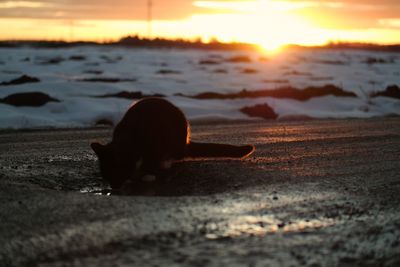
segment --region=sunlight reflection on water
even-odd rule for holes
[[[110,196],[111,194],[111,190],[109,189],[105,189],[102,187],[85,187],[81,189],[80,188],[80,193],[87,193],[95,195]]]
[[[308,215],[303,214],[303,208],[308,205],[313,205],[337,197],[337,193],[328,191],[322,192],[316,192],[303,194],[299,191],[294,195],[292,191],[290,194],[279,193],[274,191],[265,200],[265,195],[256,193],[252,195],[253,200],[230,203],[221,210],[221,213],[229,216],[226,220],[218,222],[208,223],[204,226],[205,238],[211,239],[236,238],[246,236],[262,237],[271,234],[302,233],[311,233],[318,230],[336,225],[340,222],[330,217],[313,214]],[[307,187],[312,188],[314,183],[309,183]],[[293,206],[297,206],[295,211],[291,210]],[[298,215],[293,216],[293,212]]]
[[[206,234],[206,238],[210,239],[214,239],[230,237],[251,236],[257,236],[261,237],[268,234],[298,232],[308,232],[335,225],[336,223],[333,219],[327,218],[321,218],[309,220],[307,219],[299,219],[286,222],[276,219],[274,215],[265,215],[263,216],[241,216],[223,225],[209,227],[210,233]]]

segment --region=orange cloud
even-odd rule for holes
[[[0,18],[26,18],[49,19],[108,19],[123,20],[127,19],[136,20],[141,20],[146,19],[147,0],[115,0],[111,1],[107,0],[81,0],[59,1],[49,1],[44,0],[40,1],[0,1]],[[168,20],[185,18],[190,16],[196,9],[190,1],[182,0],[153,0],[153,14],[155,19]]]

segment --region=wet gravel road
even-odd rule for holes
[[[400,118],[362,120],[330,120],[297,122],[217,124],[193,125],[193,140],[201,141],[255,144],[257,151],[246,160],[218,159],[193,159],[175,164],[166,183],[140,195],[107,195],[107,186],[102,184],[95,156],[90,150],[89,143],[94,140],[109,140],[111,129],[24,131],[0,131],[0,266],[314,266],[400,266]]]

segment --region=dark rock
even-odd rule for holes
[[[400,87],[396,85],[391,85],[387,87],[385,91],[381,92],[378,92],[371,94],[371,97],[375,97],[382,96],[394,98],[400,99]]]
[[[157,70],[157,74],[167,75],[172,74],[181,74],[181,72],[179,71],[166,69],[162,69],[158,71]]]
[[[49,102],[61,102],[57,99],[53,98],[46,94],[39,92],[29,92],[25,93],[20,93],[12,94],[0,100],[1,103],[7,104],[15,106],[26,106],[37,107],[42,106]]]
[[[108,98],[113,97],[117,98],[134,99],[141,99],[147,97],[165,97],[165,96],[161,94],[157,94],[147,95],[139,91],[135,92],[131,92],[123,91],[113,94],[108,94],[97,96],[95,97],[102,98]]]
[[[240,109],[241,112],[251,117],[260,117],[266,119],[271,119],[275,120],[278,116],[275,112],[269,105],[265,103],[266,104],[261,104],[250,107],[244,107]]]
[[[102,77],[95,77],[91,78],[86,78],[78,80],[78,81],[87,82],[98,82],[109,83],[126,82],[135,82],[138,80],[136,79],[128,79],[120,78]]]
[[[40,80],[39,79],[35,77],[31,77],[27,75],[23,75],[19,77],[10,81],[6,82],[4,82],[0,83],[0,85],[4,86],[9,85],[17,85],[27,83],[31,83],[40,82]]]

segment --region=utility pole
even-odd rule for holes
[[[148,0],[147,3],[147,28],[147,33],[149,40],[152,36],[152,11],[153,5],[152,0]]]
[[[69,41],[72,42],[73,42],[74,38],[74,21],[71,19],[69,22]]]

